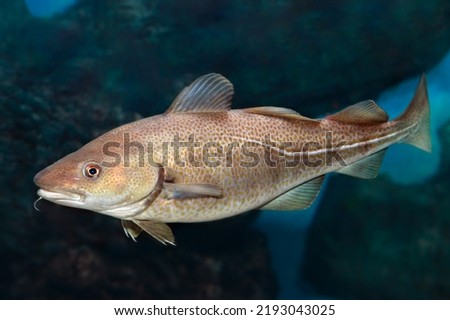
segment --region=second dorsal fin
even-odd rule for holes
[[[375,123],[383,123],[388,121],[388,116],[384,110],[377,105],[374,101],[370,100],[366,100],[353,105],[346,108],[341,111],[331,115],[327,116],[326,119],[340,122],[351,123],[368,123],[366,124]]]
[[[255,107],[251,108],[243,109],[243,111],[249,113],[262,115],[274,117],[279,117],[289,119],[301,120],[318,122],[318,120],[312,119],[301,115],[295,111],[291,109],[279,107],[267,106],[263,106],[261,107]]]
[[[220,74],[211,73],[203,76],[197,79],[190,85],[182,90],[165,113],[173,113],[186,112],[190,113],[201,112],[222,112],[230,110],[231,106],[231,102],[234,92],[233,86],[231,82]]]

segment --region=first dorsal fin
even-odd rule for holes
[[[231,109],[231,102],[234,92],[233,86],[231,82],[220,74],[211,73],[200,77],[187,87],[183,89],[173,102],[166,112],[166,113],[185,112],[193,113],[198,112],[223,112]]]
[[[384,110],[377,105],[374,101],[370,100],[366,100],[353,105],[348,107],[341,111],[331,115],[327,116],[326,119],[340,122],[357,124],[358,123],[362,124],[383,123],[388,121],[388,116]]]
[[[251,108],[243,109],[243,111],[249,113],[262,115],[274,117],[278,117],[297,120],[310,121],[318,122],[318,120],[312,119],[301,115],[295,111],[291,109],[279,107],[267,106],[263,106],[261,107],[255,107]]]

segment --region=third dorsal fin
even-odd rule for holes
[[[211,73],[203,76],[197,79],[190,85],[182,90],[173,102],[166,112],[166,114],[180,112],[186,112],[190,113],[201,112],[222,112],[230,110],[231,106],[231,102],[234,92],[233,86],[231,82],[220,74]]]
[[[368,123],[366,124],[375,123],[383,123],[388,121],[388,116],[384,110],[377,105],[374,101],[370,100],[366,100],[353,105],[346,108],[341,111],[331,115],[327,116],[326,119],[340,122],[351,123]]]

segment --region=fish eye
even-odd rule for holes
[[[99,165],[95,163],[87,163],[89,164],[85,165],[83,172],[85,177],[90,178],[97,178],[100,173],[101,169]]]

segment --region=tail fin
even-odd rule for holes
[[[423,74],[416,89],[415,94],[404,113],[396,121],[405,122],[408,124],[416,124],[403,142],[417,147],[427,152],[431,152],[430,123],[430,112],[426,81],[425,74]]]

